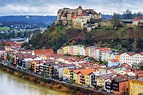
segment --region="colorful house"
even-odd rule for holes
[[[68,54],[68,46],[66,46],[62,48],[64,52],[64,54]]]
[[[73,69],[74,75],[75,83],[85,86],[83,85],[87,86],[90,86],[91,84],[91,79],[89,78],[91,78],[90,74],[92,74],[95,70],[87,68],[88,69],[74,70]]]
[[[127,52],[129,53],[122,53],[120,56],[120,60],[119,61],[122,65],[122,63],[126,63],[130,65],[132,65],[132,60],[131,56],[132,56],[136,53],[132,52]]]
[[[37,61],[33,60],[32,63],[32,70],[34,73],[38,73],[39,71],[40,61],[36,60]]]
[[[85,51],[85,55],[88,56],[89,56],[89,47],[86,47]]]
[[[40,74],[44,75],[46,77],[55,77],[56,75],[56,71],[55,73],[54,67],[56,64],[52,62],[47,62],[43,64],[40,64],[40,71],[39,69]]]
[[[63,80],[68,79],[66,80],[70,80],[70,69],[68,68],[64,68],[62,72],[63,76],[62,74],[63,78]]]
[[[108,61],[107,66],[118,66],[119,64],[119,60],[115,59],[112,59]]]
[[[105,89],[105,82],[107,79],[111,79],[109,78],[114,74],[110,73],[108,74],[103,74],[98,76],[96,80],[97,84],[97,86],[102,88]]]
[[[102,56],[104,56],[101,54],[105,53],[103,54],[107,53],[110,54],[112,52],[110,48],[97,48],[95,52],[96,52],[96,59],[99,60],[103,60]]]
[[[143,77],[142,80],[129,80],[129,95],[142,95],[143,93]]]
[[[81,46],[80,49],[79,55],[81,55],[85,56],[86,55],[86,51],[84,46]]]
[[[96,58],[95,51],[97,47],[93,46],[90,46],[89,49],[89,57],[91,57]]]
[[[121,94],[125,92],[128,92],[128,77],[126,76],[118,76],[114,77],[114,79],[112,81],[112,92],[115,94]]]
[[[73,46],[68,46],[68,54],[73,55]]]
[[[75,68],[75,65],[73,64],[67,64],[63,63],[59,63],[55,65],[54,68],[54,70],[55,68],[58,74],[58,78],[60,79],[63,78],[63,70],[66,68]]]
[[[73,45],[73,55],[79,55],[80,51],[80,45]]]
[[[64,54],[64,50],[62,48],[57,50],[57,54]]]

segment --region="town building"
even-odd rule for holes
[[[129,95],[142,95],[143,93],[143,77],[141,78],[140,78],[137,80],[129,80]],[[139,79],[140,79],[140,80],[139,81]]]
[[[133,28],[134,27],[137,26],[143,26],[143,17],[141,16],[137,16],[139,17],[135,17],[132,23]]]
[[[119,60],[121,64],[124,63],[126,63],[132,66],[133,65],[139,64],[139,63],[143,62],[143,53],[141,52],[140,54],[136,54],[133,52],[129,52],[127,53],[123,53],[120,55],[120,59]]]

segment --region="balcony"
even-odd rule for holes
[[[105,86],[106,89],[111,89],[111,86]]]
[[[73,75],[73,73],[70,73],[70,75]]]
[[[111,83],[107,82],[106,81],[105,85],[110,86],[111,86]]]
[[[113,90],[119,91],[119,88],[117,87],[113,87]]]
[[[85,84],[85,81],[80,81],[81,84]]]
[[[83,74],[81,77],[80,75],[80,78],[84,78]]]
[[[111,84],[115,87],[118,87],[120,85],[116,83]]]

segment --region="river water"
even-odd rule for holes
[[[67,95],[67,94],[53,90],[51,90],[47,88],[45,88],[34,83],[32,83],[23,79],[17,77],[7,73],[0,70],[0,95]]]

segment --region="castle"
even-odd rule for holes
[[[83,29],[85,24],[86,26],[88,21],[89,22],[91,19],[94,20],[101,19],[102,17],[101,18],[101,13],[98,13],[96,12],[92,9],[83,9],[80,5],[78,8],[74,9],[67,8],[59,9],[57,13],[57,19],[55,23],[55,24],[59,22],[60,21],[61,21],[63,25],[67,25],[66,24],[73,28],[76,28]]]

